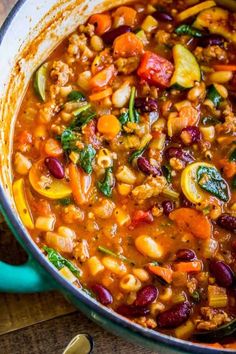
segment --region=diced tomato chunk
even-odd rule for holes
[[[174,67],[172,63],[166,59],[152,52],[148,51],[146,51],[141,60],[141,62],[137,72],[140,77],[144,80],[153,85],[161,86],[164,87],[168,87],[170,84],[170,80],[172,76],[174,69]]]
[[[149,211],[137,210],[134,214],[132,218],[131,224],[129,225],[129,229],[132,230],[138,226],[143,223],[149,223],[149,224],[153,222],[153,216],[150,210]]]

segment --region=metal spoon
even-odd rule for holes
[[[92,352],[93,348],[93,338],[88,334],[78,334],[77,336],[73,338],[64,351],[63,354],[89,354]]]

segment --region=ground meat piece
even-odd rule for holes
[[[140,60],[138,57],[131,57],[127,58],[120,58],[114,62],[117,68],[119,73],[127,74],[131,74],[133,72],[138,68]]]
[[[236,13],[234,12],[230,13],[229,12],[229,17],[228,21],[229,21],[228,23],[230,28],[232,29],[230,30],[236,31]]]
[[[57,85],[62,86],[66,85],[68,83],[69,79],[72,75],[73,74],[71,69],[70,69],[68,65],[61,61],[54,61],[52,67],[52,69],[50,75],[52,79]]]
[[[236,131],[236,117],[232,110],[232,106],[229,104],[227,104],[224,109],[222,113],[223,119],[224,117],[224,122],[223,124],[219,124],[216,126],[216,130],[217,134],[223,133],[226,134],[231,133],[235,133]]]
[[[89,246],[87,240],[83,239],[77,242],[73,250],[73,254],[76,260],[79,260],[80,262],[84,262],[90,257],[89,254]]]
[[[186,283],[189,293],[191,294],[195,293],[193,292],[196,291],[198,283],[197,279],[196,278],[192,278],[187,280],[187,285]]]
[[[209,46],[205,48],[200,47],[196,47],[196,48],[194,51],[194,55],[196,56],[197,60],[201,62],[208,63],[213,59],[216,59],[220,61],[224,61],[224,63],[227,63],[228,62],[227,57],[227,53],[224,49],[219,46],[215,45],[216,46]]]
[[[65,222],[71,224],[77,222],[82,222],[84,219],[84,213],[80,208],[75,206],[76,205],[69,205],[69,206],[64,208],[62,217]]]
[[[41,109],[39,111],[39,120],[40,122],[46,124],[44,123],[49,123],[53,117],[58,111],[58,108],[54,101],[50,101],[46,103],[45,103]]]
[[[210,307],[202,307],[201,310],[201,319],[197,319],[196,322],[197,327],[195,327],[199,330],[211,330],[216,328],[230,321],[230,319],[226,312],[220,309],[214,309]]]
[[[158,44],[162,44],[167,45],[165,44],[170,44],[170,33],[167,32],[163,30],[158,30],[156,33],[155,38],[158,43]]]
[[[163,176],[159,176],[153,177],[154,176],[150,176],[145,179],[145,180],[143,184],[133,189],[132,194],[134,198],[140,201],[140,200],[144,200],[149,198],[154,197],[160,194],[166,185],[166,180]]]
[[[144,316],[139,318],[138,318],[133,321],[140,325],[146,328],[150,328],[153,329],[157,327],[157,324],[155,320],[151,318],[148,318]]]
[[[169,162],[170,162],[170,166],[175,170],[178,171],[184,169],[185,165],[185,162],[180,159],[174,157],[172,158],[171,158]]]
[[[88,23],[87,25],[80,25],[79,28],[79,32],[86,34],[88,34],[91,38],[94,35],[95,31],[95,26],[92,24]]]

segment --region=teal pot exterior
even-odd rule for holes
[[[149,329],[144,328],[126,319],[100,304],[62,277],[33,242],[17,213],[12,195],[11,184],[12,180],[11,167],[12,136],[15,118],[28,83],[33,72],[47,57],[60,41],[77,27],[78,23],[82,23],[93,13],[102,11],[111,7],[126,3],[126,0],[114,0],[110,2],[106,0],[19,0],[17,4],[7,19],[0,32],[0,67],[2,68],[0,78],[0,206],[0,210],[14,235],[30,257],[25,265],[15,266],[0,262],[0,292],[29,293],[56,290],[62,292],[64,296],[88,317],[99,325],[111,332],[137,344],[147,347],[160,354],[188,354],[192,353],[211,354],[222,353],[222,350],[213,349],[167,336]],[[233,353],[232,349],[223,351]]]

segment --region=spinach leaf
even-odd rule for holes
[[[92,163],[94,159],[96,154],[96,150],[94,149],[92,145],[88,144],[90,145],[86,145],[83,150],[80,151],[79,161],[80,165],[84,171],[88,174],[91,174],[93,169],[92,167]]]
[[[221,123],[220,120],[214,117],[208,116],[204,117],[202,119],[202,124],[205,126],[212,126],[212,125],[214,126],[220,123]]]
[[[236,161],[236,147],[231,153],[229,157],[229,161],[233,161],[232,162]]]
[[[216,85],[211,85],[208,90],[207,94],[207,98],[211,100],[216,108],[218,107],[222,100],[222,98],[218,91],[217,90],[215,86]]]
[[[122,255],[118,254],[115,253],[107,248],[102,246],[98,246],[98,250],[103,253],[110,255],[123,261],[129,263],[133,265],[135,264],[134,261],[133,261]]]
[[[46,246],[42,248],[47,252],[49,261],[59,270],[63,268],[65,265],[76,277],[80,277],[80,270],[71,262],[70,261],[63,257],[55,250]]]
[[[199,303],[201,299],[200,293],[196,290],[191,294],[191,297],[195,303]]]
[[[75,151],[78,149],[76,145],[76,143],[78,140],[79,139],[77,134],[75,133],[70,129],[65,129],[61,135],[60,138],[61,143],[62,147],[65,152],[74,151]]]
[[[71,129],[76,131],[80,131],[83,127],[84,126],[88,124],[96,115],[96,112],[89,108],[88,108],[77,114],[76,113],[76,117],[72,122],[69,127]]]
[[[203,36],[202,32],[195,28],[187,24],[182,24],[175,29],[175,33],[178,35],[188,35],[193,37],[200,38]]]
[[[137,159],[139,157],[143,154],[147,147],[146,145],[144,148],[134,151],[129,157],[128,161],[131,163],[133,162],[133,160]]]
[[[59,204],[63,206],[67,206],[71,204],[72,204],[72,200],[69,196],[68,198],[59,199],[58,202]]]
[[[162,165],[162,169],[161,167],[164,176],[169,184],[170,183],[171,183],[172,178],[171,171],[172,171],[170,166],[168,165],[164,165],[163,167]]]
[[[85,96],[80,92],[76,90],[71,91],[68,95],[67,98],[68,103],[70,101],[80,101],[82,102],[86,100]]]
[[[216,168],[212,167],[200,166],[197,171],[197,181],[200,187],[211,194],[215,196],[221,200],[226,202],[229,200],[228,187],[226,182]]]
[[[119,116],[119,120],[122,125],[124,125],[128,123],[129,119],[129,113],[128,111],[123,113]]]
[[[105,174],[103,181],[97,183],[98,188],[105,196],[110,197],[112,196],[112,191],[114,184],[114,180],[112,172],[112,167],[110,167],[106,169]]]
[[[135,99],[136,89],[135,87],[132,87],[131,92],[129,104],[129,121],[131,122],[138,123],[139,121],[139,115],[138,111],[134,108],[134,103]]]

